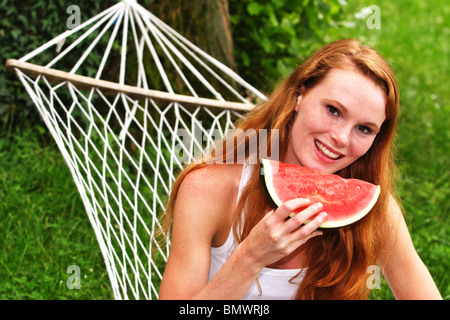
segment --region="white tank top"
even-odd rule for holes
[[[297,291],[299,284],[303,278],[306,268],[302,269],[281,269],[263,268],[258,276],[259,288],[256,279],[244,297],[244,300],[288,300],[292,299]],[[221,247],[211,247],[211,257],[209,277],[208,281],[210,281],[222,266],[237,246],[237,243],[234,238],[232,227],[226,241]],[[238,194],[238,200],[244,187],[251,176],[252,166],[244,164],[241,177]],[[298,275],[301,271],[302,273]]]

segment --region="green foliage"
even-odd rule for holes
[[[331,32],[342,18],[343,7],[338,0],[302,1],[278,0],[230,0],[229,2],[236,63],[239,67],[239,73],[248,81],[264,91],[269,91],[278,79],[294,70],[297,64],[330,39]]]
[[[0,40],[2,44],[0,48],[0,56],[2,60],[0,66],[0,117],[14,113],[14,117],[9,117],[10,121],[16,122],[26,118],[33,123],[38,123],[39,119],[34,106],[14,73],[5,71],[6,60],[11,58],[18,59],[67,30],[67,20],[71,17],[71,12],[67,13],[67,7],[74,3],[63,0],[47,1],[43,0],[33,1],[23,1],[3,0],[0,4]],[[112,5],[115,1],[98,1],[80,0],[75,3],[80,9],[81,21],[84,21]],[[102,57],[96,56],[97,61]]]

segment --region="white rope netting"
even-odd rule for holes
[[[80,194],[103,255],[115,299],[154,299],[158,297],[158,290],[170,246],[161,247],[153,236],[161,227],[159,219],[177,172],[208,146],[234,128],[233,124],[246,111],[252,109],[254,100],[266,98],[227,67],[198,48],[169,27],[136,2],[128,0],[120,2],[71,30],[67,31],[20,59],[8,61],[8,68],[15,70],[55,140],[70,170]]]

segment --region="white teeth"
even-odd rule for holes
[[[337,159],[339,156],[339,154],[336,154],[327,149],[326,147],[322,145],[319,141],[315,140],[315,143],[318,149],[327,156],[333,159]]]

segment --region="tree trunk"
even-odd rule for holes
[[[229,19],[228,0],[149,0],[147,7],[150,11],[170,26],[203,50],[232,69],[236,70],[235,60],[234,62],[231,28]]]

